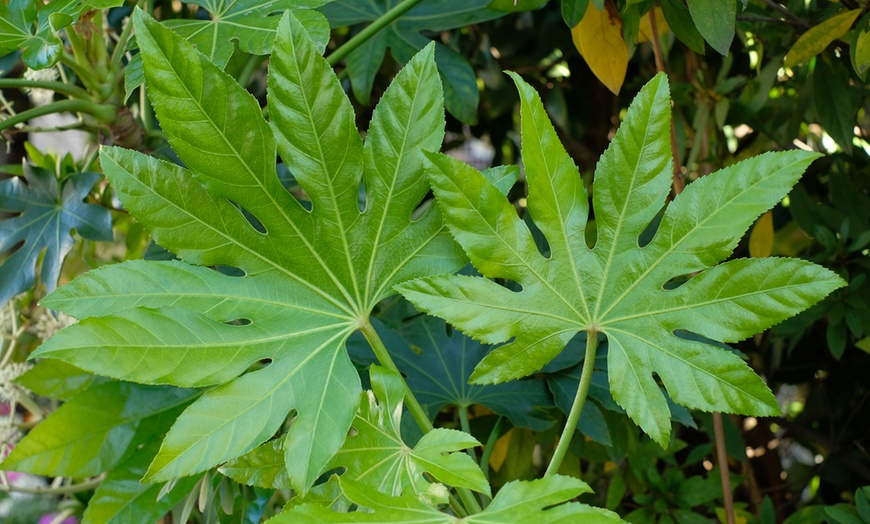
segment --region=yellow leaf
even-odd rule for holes
[[[511,440],[511,437],[514,432],[514,428],[512,428],[499,438],[496,442],[491,453],[489,463],[495,472],[499,471],[506,459]]]
[[[749,241],[749,251],[751,257],[760,258],[769,257],[773,252],[774,230],[772,213],[769,211],[759,218],[752,230]]]
[[[861,9],[853,9],[830,18],[810,29],[799,38],[788,52],[784,63],[785,67],[792,67],[805,63],[822,51],[833,41],[843,36],[850,28],[861,12]]]
[[[651,40],[652,31],[649,14],[649,12],[640,18],[640,20],[637,38],[637,43],[643,43]],[[663,35],[669,31],[669,27],[663,13],[661,7],[654,7],[656,26],[659,35]]]
[[[597,78],[615,94],[619,93],[626,74],[628,62],[628,50],[622,34],[622,22],[612,0],[607,0],[604,11],[599,10],[592,5],[588,7],[581,22],[572,29],[572,38],[575,45]]]

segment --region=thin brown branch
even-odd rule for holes
[[[671,118],[670,129],[670,141],[673,164],[673,185],[675,194],[680,194],[686,185],[682,177],[682,172],[677,143],[676,133],[673,118]],[[653,7],[648,14],[650,20],[651,34],[651,41],[653,46],[657,71],[666,73],[666,70],[658,32],[655,14],[655,8]]]

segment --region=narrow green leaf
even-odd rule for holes
[[[784,67],[793,67],[805,63],[821,52],[830,44],[844,35],[850,28],[862,11],[861,9],[854,9],[835,15],[813,27],[799,37],[785,56]]]
[[[724,56],[728,55],[730,46],[735,33],[736,9],[736,0],[688,0],[688,8],[695,26],[704,39],[718,52]]]
[[[846,66],[838,61],[832,64],[826,56],[821,56],[816,61],[816,65],[812,75],[813,101],[819,122],[825,130],[847,154],[851,155],[853,150],[853,139],[857,113],[853,107],[850,93],[849,76]]]
[[[850,49],[850,56],[854,70],[862,80],[866,80],[868,70],[870,70],[870,13],[864,15],[855,28],[854,35]]]
[[[604,332],[608,341],[608,375],[614,400],[656,441],[665,446],[669,438],[671,411],[653,375],[659,376],[673,400],[685,406],[714,411],[768,415],[780,412],[777,403],[761,379],[733,353],[679,333],[682,329],[712,340],[738,341],[763,330],[805,309],[845,283],[834,273],[806,262],[774,259],[734,261],[709,269],[730,254],[754,220],[786,195],[816,154],[799,151],[762,155],[731,166],[691,184],[668,205],[652,240],[641,249],[638,239],[665,204],[671,179],[668,88],[661,74],[641,90],[596,170],[593,195],[598,239],[591,250],[586,243],[587,196],[575,168],[562,149],[534,91],[515,76],[522,100],[523,159],[529,185],[528,209],[551,249],[548,258],[539,253],[530,233],[509,202],[476,171],[457,162],[430,154],[428,158],[437,169],[430,173],[434,193],[454,236],[483,276],[517,281],[522,291],[512,291],[486,278],[453,276],[428,277],[400,285],[398,289],[420,309],[443,318],[471,336],[487,343],[509,342],[490,353],[476,368],[471,381],[500,382],[532,374],[554,358],[578,331]],[[664,287],[672,279],[696,274],[677,288]]]
[[[564,21],[569,28],[572,28],[578,24],[583,17],[588,6],[589,0],[560,0],[561,13]]]
[[[28,434],[2,463],[4,469],[53,476],[88,477],[110,470],[126,453],[141,424],[148,424],[148,419],[165,412],[175,415],[198,394],[195,390],[184,390],[176,388],[145,386],[130,383],[108,382],[91,388],[68,401],[32,430]]]
[[[16,381],[38,395],[61,400],[67,400],[92,386],[98,385],[106,381],[107,379],[86,372],[76,367],[56,359],[42,359]]]

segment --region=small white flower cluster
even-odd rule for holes
[[[13,423],[13,418],[6,416],[0,417],[0,444],[3,448],[0,452],[0,458],[5,458],[5,457],[23,436],[21,432]]]
[[[5,402],[10,404],[17,403],[21,397],[29,395],[29,391],[21,385],[13,382],[32,367],[30,363],[16,362],[10,362],[0,368],[0,402]]]
[[[65,314],[58,312],[56,316],[46,310],[28,330],[41,340],[44,341],[50,338],[62,329],[75,323],[76,319]]]
[[[10,301],[8,305],[0,308],[0,338],[12,338],[15,326],[14,317],[15,313],[14,308],[13,301]]]
[[[30,69],[26,69],[23,75],[25,79],[33,81],[55,81],[58,77],[58,70],[54,67],[37,70]],[[34,105],[40,106],[52,102],[54,91],[49,89],[35,88],[25,88],[24,91],[28,93]]]

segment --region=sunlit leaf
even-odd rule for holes
[[[667,206],[650,244],[639,247],[639,237],[665,205],[671,184],[670,103],[665,75],[658,75],[641,90],[596,169],[593,198],[597,231],[594,248],[587,246],[588,194],[574,164],[563,148],[535,90],[513,74],[521,95],[522,154],[529,186],[528,211],[548,242],[550,255],[544,258],[514,207],[473,168],[443,155],[426,154],[434,168],[430,175],[436,199],[454,236],[484,277],[438,276],[420,279],[398,286],[403,295],[424,311],[441,317],[474,338],[489,343],[512,341],[494,350],[476,368],[470,380],[482,383],[500,382],[532,374],[552,360],[579,331],[600,332],[607,336],[609,382],[614,399],[643,430],[664,447],[670,435],[670,409],[652,374],[656,374],[675,403],[702,410],[763,415],[780,413],[777,402],[762,380],[734,353],[677,333],[685,330],[710,340],[735,343],[802,311],[845,283],[834,272],[798,259],[739,259],[715,266],[731,254],[741,237],[758,216],[783,198],[817,154],[800,151],[765,154],[734,165],[693,182]],[[490,278],[508,279],[520,285],[519,292],[500,286]],[[684,275],[695,275],[677,287],[664,285]]]
[[[512,481],[503,486],[483,512],[465,517],[460,521],[470,524],[489,524],[527,522],[538,524],[570,522],[580,522],[594,524],[606,524],[623,522],[618,516],[611,512],[576,502],[568,502],[581,494],[592,491],[587,484],[576,478],[556,475],[533,481]],[[457,522],[457,517],[442,512],[414,494],[407,494],[401,497],[391,497],[353,481],[342,481],[341,486],[346,496],[360,506],[371,509],[374,513],[334,513],[321,506],[310,504],[296,507],[271,519],[268,524],[382,522],[392,522],[438,524],[452,524]]]
[[[314,483],[343,441],[357,410],[361,384],[344,348],[347,336],[368,321],[369,312],[400,282],[423,275],[454,272],[465,259],[446,230],[436,207],[412,220],[411,215],[429,190],[419,151],[439,148],[445,126],[440,85],[431,46],[409,62],[381,99],[363,142],[355,125],[355,116],[339,82],[292,13],[282,19],[269,65],[269,126],[256,100],[189,43],[139,11],[134,17],[149,92],[162,128],[186,169],[133,151],[105,147],[101,156],[103,168],[122,202],[161,245],[175,252],[184,262],[133,261],[88,272],[46,299],[45,303],[83,320],[47,341],[35,354],[61,359],[92,372],[124,380],[211,388],[186,410],[170,430],[145,479],[156,482],[193,474],[243,455],[274,436],[292,410],[296,414],[284,440],[283,451],[291,485],[302,494]],[[283,188],[274,169],[277,153],[311,200],[304,205]],[[232,277],[204,266],[229,266],[244,276]],[[357,206],[360,184],[365,186],[365,212]]]

